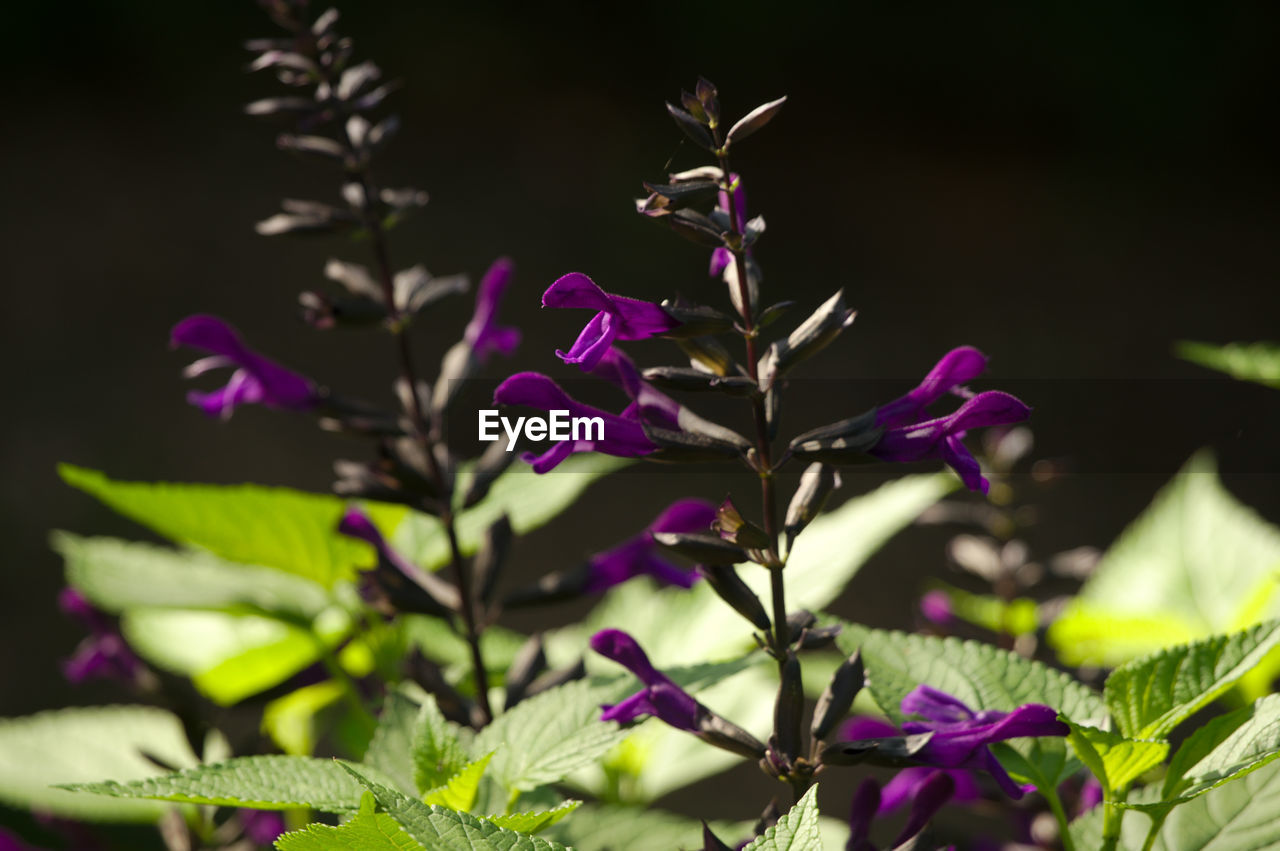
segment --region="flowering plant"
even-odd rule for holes
[[[945,351],[914,388],[892,399],[830,399],[833,421],[781,436],[790,377],[849,330],[856,316],[841,288],[774,340],[769,329],[801,306],[768,300],[761,261],[765,217],[748,213],[743,144],[782,113],[785,97],[724,121],[717,88],[703,78],[666,111],[706,161],[646,185],[637,213],[706,249],[710,281],[661,303],[612,292],[576,271],[543,288],[541,306],[590,313],[572,343],[527,358],[566,377],[513,369],[522,331],[500,318],[504,307],[539,301],[502,257],[480,279],[471,315],[429,383],[421,379],[415,330],[441,334],[436,305],[467,290],[468,280],[392,263],[392,228],[427,201],[421,190],[380,186],[372,167],[399,124],[381,111],[390,89],[373,63],[357,62],[332,10],[312,18],[305,0],[262,0],[284,35],[250,42],[254,71],[270,70],[294,93],[251,103],[249,113],[293,120],[277,145],[338,169],[342,203],[291,200],[257,227],[263,235],[353,233],[373,265],[330,259],[323,270],[334,286],[300,295],[303,318],[318,330],[362,327],[386,335],[397,374],[393,408],[346,395],[280,363],[217,316],[192,315],[173,326],[171,344],[205,353],[184,372],[191,380],[228,367],[225,385],[187,396],[204,415],[226,421],[248,404],[314,417],[322,429],[365,442],[359,458],[336,461],[333,495],[260,487],[128,482],[68,464],[62,478],[167,540],[167,545],[56,534],[68,569],[60,607],[89,630],[63,671],[72,682],[107,679],[130,691],[137,705],[69,709],[0,723],[0,800],[31,809],[73,847],[101,847],[118,837],[99,823],[151,823],[166,848],[393,849],[760,849],[1002,847],[1238,849],[1280,847],[1273,809],[1280,792],[1280,700],[1272,692],[1280,635],[1272,591],[1280,534],[1229,501],[1202,455],[1102,560],[1076,550],[1051,568],[1086,584],[1073,598],[1041,601],[1029,596],[1044,572],[1019,545],[1011,470],[1029,449],[1028,404],[1003,390],[973,391],[989,360],[971,345]],[[554,520],[595,482],[627,465],[720,465],[729,494],[717,502],[675,491],[659,515],[608,506],[629,523],[627,539],[522,582],[515,576],[521,536]],[[951,560],[993,587],[986,595],[939,583],[922,596],[919,632],[880,630],[826,612],[877,547],[916,520],[957,520],[962,505],[983,529],[952,539]],[[1167,505],[1192,506],[1236,541],[1223,613],[1193,622],[1155,616],[1182,607],[1178,592],[1219,567],[1193,541],[1170,555]],[[563,412],[575,422],[568,437],[518,427],[477,454],[448,427],[472,385],[502,373],[491,398],[503,410]],[[770,793],[698,820],[664,813],[656,799],[738,765],[759,770]],[[913,472],[826,510],[859,465],[911,464]],[[679,364],[640,367],[633,358],[659,338],[679,347]],[[999,813],[990,836],[972,836],[948,812]],[[531,609],[539,620],[528,636],[502,622]],[[560,385],[569,382],[613,402],[582,403]],[[563,613],[566,600],[593,605],[577,623]],[[27,840],[0,833],[0,847],[28,848]]]

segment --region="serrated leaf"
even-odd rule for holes
[[[1280,644],[1280,619],[1231,635],[1217,636],[1160,652],[1117,668],[1107,679],[1104,693],[1107,705],[1120,731],[1131,738],[1164,738],[1180,723],[1227,691]]]
[[[1159,802],[1155,807],[1189,800],[1258,769],[1280,757],[1280,694],[1261,699],[1252,705],[1212,720],[1198,729],[1189,737],[1176,754],[1168,769]],[[1150,808],[1149,804],[1138,804],[1138,808]]]
[[[1108,550],[1078,596],[1051,627],[1047,638],[1066,664],[1114,667],[1163,647],[1249,626],[1269,617],[1280,617],[1280,531],[1234,498],[1222,485],[1210,453],[1198,452]],[[1262,674],[1247,682],[1256,696],[1267,692]]]
[[[1236,379],[1254,382],[1280,390],[1280,344],[1260,342],[1248,344],[1236,343],[1221,345],[1185,341],[1177,344],[1175,351],[1179,357],[1197,364],[1226,373]]]
[[[769,828],[747,846],[747,851],[821,851],[823,846],[819,829],[819,815],[816,801],[817,789],[816,785],[809,789],[790,811],[781,817],[776,824]]]
[[[388,814],[375,812],[376,802],[372,793],[365,791],[361,798],[359,811],[352,819],[337,827],[321,824],[310,824],[302,829],[284,834],[276,840],[275,847],[281,851],[418,851],[424,847],[411,836]]]
[[[322,653],[312,632],[275,619],[257,615],[174,609],[136,609],[125,612],[121,619],[122,634],[137,652],[157,667],[190,677],[198,690],[221,705],[230,705],[276,685],[317,661]],[[332,617],[320,617],[315,627],[326,644],[334,645],[344,636],[349,625],[342,613],[331,609]]]
[[[234,758],[223,762],[150,778],[123,783],[113,781],[74,784],[68,788],[118,798],[144,798],[200,804],[212,804],[257,809],[279,809],[305,807],[333,813],[346,813],[358,809],[363,787],[345,768],[346,764],[338,760],[279,755],[260,755]],[[361,772],[385,784],[393,782],[369,766],[360,766]]]
[[[158,774],[165,770],[144,756],[149,753],[166,764],[185,767],[199,763],[185,737],[180,721],[173,714],[156,708],[136,706],[113,706],[62,709],[19,718],[0,719],[0,801],[13,807],[37,810],[59,817],[84,821],[125,822],[153,822],[169,809],[168,805],[139,801],[118,801],[52,788],[52,784],[103,780],[130,781]]]
[[[261,728],[287,755],[310,756],[315,749],[317,718],[320,712],[342,699],[343,687],[332,679],[297,689],[268,703],[263,710]]]
[[[503,815],[496,815],[485,817],[488,821],[500,827],[523,833],[536,833],[558,823],[581,806],[582,801],[570,799],[549,810],[525,812]]]
[[[456,727],[445,719],[433,696],[424,697],[414,723],[411,752],[413,764],[413,778],[416,788],[421,792],[440,787],[468,764],[466,752],[459,740]]]
[[[327,592],[315,582],[274,569],[233,563],[199,551],[179,551],[172,548],[108,538],[86,538],[59,531],[53,535],[52,546],[65,560],[67,581],[97,607],[115,614],[130,608],[147,607],[246,611],[308,621],[332,603]]]
[[[464,812],[470,811],[475,801],[481,779],[494,753],[490,752],[482,757],[469,763],[443,785],[426,793],[422,800],[429,805],[437,805]]]
[[[697,820],[656,809],[626,806],[589,804],[582,807],[569,818],[548,829],[546,835],[578,851],[670,851],[677,848],[693,849],[702,847],[702,824]],[[720,835],[731,835],[732,826],[722,822],[714,822],[710,825]]]
[[[443,851],[569,851],[559,844],[502,828],[487,820],[438,806],[430,806],[370,780],[353,769],[346,769],[373,794],[378,804],[402,826],[408,834],[428,848]]]
[[[482,541],[485,530],[505,513],[516,535],[522,535],[543,525],[569,507],[594,481],[629,464],[629,460],[585,452],[568,458],[552,472],[542,475],[535,474],[526,462],[518,462],[496,479],[485,499],[469,509],[458,508],[456,524],[459,543],[464,555],[474,555]],[[448,539],[438,518],[410,511],[391,538],[394,545],[429,571],[437,569],[449,563],[450,553]],[[475,469],[466,467],[459,471],[455,492],[460,500],[469,488]]]
[[[415,776],[413,745],[422,708],[419,701],[411,698],[409,687],[403,686],[388,693],[379,716],[378,723],[363,759],[364,764],[371,766],[392,779],[399,790],[408,794],[419,794]]]
[[[836,644],[848,655],[860,648],[868,679],[868,687],[880,709],[896,721],[905,720],[900,708],[903,697],[922,683],[954,696],[975,711],[988,710],[1009,711],[1028,703],[1044,703],[1076,723],[1100,725],[1108,718],[1103,697],[1062,672],[984,643],[871,629],[846,622]],[[1069,757],[1062,738],[1014,739],[991,748],[1008,771],[1041,788],[1056,784],[1077,768],[1075,760]]]
[[[1169,751],[1169,742],[1161,741],[1128,739],[1117,733],[1068,721],[1071,730],[1069,739],[1075,752],[1102,785],[1107,800],[1115,800],[1123,795],[1134,781],[1151,769],[1163,762]]]
[[[368,545],[337,534],[337,525],[348,503],[338,497],[264,486],[131,482],[112,480],[100,472],[64,464],[59,467],[60,476],[69,484],[97,498],[111,508],[177,543],[200,547],[230,561],[273,568],[310,579],[327,588],[340,579],[353,578],[356,567],[371,562]],[[372,504],[366,507],[380,527],[394,528],[406,511],[403,507]]]

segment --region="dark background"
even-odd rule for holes
[[[490,363],[490,378],[526,368],[572,377],[551,352],[570,343],[586,315],[537,312],[538,294],[560,273],[584,270],[609,290],[657,300],[678,290],[711,301],[723,296],[705,274],[706,254],[631,212],[642,182],[700,162],[661,107],[703,73],[716,82],[730,117],[784,93],[791,97],[780,118],[735,156],[755,212],[770,224],[758,250],[768,295],[813,307],[840,285],[860,312],[856,325],[796,382],[784,435],[861,411],[910,387],[947,348],[969,342],[991,355],[990,375],[975,386],[1011,389],[1035,407],[1036,455],[1059,459],[1071,473],[1040,499],[1042,523],[1028,534],[1038,556],[1079,544],[1106,545],[1194,449],[1216,447],[1229,488],[1272,520],[1280,520],[1279,393],[1224,379],[1171,357],[1173,341],[1275,339],[1280,268],[1280,119],[1275,108],[1280,10],[1275,4],[1043,3],[1001,7],[912,4],[554,4],[346,3],[341,29],[404,86],[391,101],[405,128],[377,170],[384,183],[428,188],[430,207],[393,234],[394,261],[478,277],[495,255],[512,255],[519,271],[503,313],[527,335],[514,361]],[[0,715],[114,698],[109,688],[69,688],[56,673],[80,633],[53,608],[62,569],[44,543],[49,528],[138,536],[137,529],[55,479],[54,462],[73,461],[125,478],[268,483],[327,489],[330,459],[363,452],[288,415],[246,408],[222,425],[186,406],[180,370],[190,357],[165,349],[169,327],[186,314],[209,311],[233,320],[255,346],[339,389],[386,398],[393,369],[389,343],[377,335],[314,332],[297,320],[296,292],[319,285],[326,256],[366,261],[367,246],[338,239],[264,240],[250,226],[275,211],[279,196],[336,198],[336,175],[273,150],[274,128],[240,115],[240,104],[281,90],[269,75],[245,76],[241,40],[273,31],[251,3],[22,4],[6,10],[7,129],[0,141],[9,214],[2,232],[5,285],[0,339],[7,371],[1,495],[8,550],[0,585]],[[735,486],[754,510],[749,480],[649,470],[605,482],[564,521],[523,544],[521,570],[533,575],[612,544],[685,492],[716,498]],[[944,570],[945,529],[916,529],[876,556],[837,610],[882,625],[909,626],[920,579]],[[415,332],[422,365],[432,367],[470,313],[470,299],[459,299]],[[635,345],[642,362],[676,361],[665,343]],[[467,412],[486,401],[476,392],[459,403]]]

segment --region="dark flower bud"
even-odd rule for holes
[[[775,117],[781,109],[787,98],[785,96],[776,100],[758,106],[733,125],[726,137],[726,147],[751,135],[763,127]]]
[[[796,640],[795,646],[797,650],[814,650],[826,648],[832,645],[841,632],[841,628],[838,624],[829,626],[803,629]]]
[[[532,697],[543,692],[564,684],[585,678],[586,674],[585,661],[580,658],[574,665],[564,668],[545,672],[536,678],[528,687],[525,694],[526,698]]]
[[[695,94],[708,118],[709,124],[713,128],[719,124],[720,107],[715,86],[703,77],[699,77],[695,90]]]
[[[695,734],[706,743],[750,759],[760,759],[765,755],[766,749],[765,745],[747,731],[700,705],[700,710]]]
[[[725,234],[728,229],[718,224],[706,215],[690,209],[680,209],[668,215],[661,217],[660,221],[668,225],[679,235],[695,243],[714,248],[723,248],[725,244]]]
[[[680,338],[675,341],[696,368],[700,367],[717,376],[727,376],[739,372],[737,365],[728,351],[719,341],[712,337],[704,336],[693,338]]]
[[[655,542],[662,546],[701,564],[714,565],[730,565],[748,561],[748,556],[744,549],[721,538],[710,534],[662,532],[653,532],[652,536]]]
[[[778,747],[789,763],[793,762],[798,754],[801,740],[801,723],[804,707],[804,694],[800,664],[794,652],[788,649],[785,662],[781,665],[779,689],[775,706],[774,726]]]
[[[504,441],[492,441],[475,463],[471,479],[467,486],[463,500],[463,508],[471,508],[486,497],[493,483],[522,453],[507,450]]]
[[[767,387],[779,376],[815,354],[831,342],[854,321],[857,312],[845,306],[843,289],[840,289],[786,338],[772,343],[760,361],[760,377],[763,384]]]
[[[733,851],[733,849],[717,837],[711,830],[705,821],[703,821],[703,847],[702,851]]]
[[[771,621],[759,599],[740,577],[731,565],[704,565],[698,567],[699,573],[706,579],[718,596],[761,631],[768,632],[771,627]]]
[[[767,307],[762,310],[756,320],[755,326],[758,330],[767,327],[772,324],[784,315],[789,309],[795,305],[795,301],[784,301],[773,304]]]
[[[839,474],[831,467],[815,462],[806,468],[789,505],[784,523],[784,531],[788,552],[799,534],[821,511],[832,492],[842,484]]]
[[[832,464],[844,464],[868,460],[866,453],[878,444],[883,434],[883,429],[876,425],[876,409],[862,415],[826,425],[801,434],[791,441],[789,448],[796,457],[812,459]]]
[[[681,209],[713,199],[719,190],[718,182],[714,180],[691,180],[666,184],[653,184],[646,182],[642,185],[651,193],[647,198],[636,200],[637,212],[651,217],[664,216]]]
[[[705,125],[709,124],[709,119],[701,102],[695,95],[683,90],[681,93],[681,103],[687,112],[692,116],[700,123]]]
[[[441,277],[432,277],[422,265],[416,265],[396,273],[393,280],[393,293],[396,309],[400,314],[411,316],[421,312],[443,298],[451,295],[464,293],[469,288],[469,281],[465,275],[453,275]]]
[[[663,428],[645,423],[641,424],[646,437],[660,449],[654,456],[656,460],[688,461],[740,456],[753,448],[750,441],[733,430],[700,417],[681,405],[676,412],[676,429]]]
[[[805,630],[813,626],[817,620],[815,615],[811,612],[807,610],[799,610],[791,612],[787,616],[787,622],[789,641],[793,641],[799,638],[800,634]]]
[[[865,684],[865,671],[859,652],[856,652],[842,663],[832,676],[828,684],[818,699],[814,710],[811,734],[814,741],[824,740],[847,715],[857,695]]]
[[[672,338],[697,337],[725,332],[733,328],[736,320],[727,314],[709,306],[688,304],[682,299],[673,300],[668,299],[661,302],[660,307],[680,324],[664,333],[664,336]]]
[[[668,367],[646,368],[642,374],[645,380],[661,389],[694,392],[719,392],[738,397],[750,396],[756,392],[757,385],[754,380],[745,376],[734,375],[721,377],[696,368]]]
[[[717,509],[717,516],[711,527],[724,539],[747,549],[766,550],[774,544],[773,538],[765,530],[743,518],[731,498],[727,498]]]
[[[409,678],[420,685],[434,697],[442,715],[448,720],[463,726],[471,726],[479,708],[462,695],[448,682],[440,665],[424,656],[420,650],[415,648],[406,662],[406,673]]]
[[[514,535],[508,516],[504,514],[487,528],[473,564],[474,581],[478,600],[487,603],[491,600],[497,579],[507,558]]]
[[[360,297],[346,298],[333,298],[324,294],[312,291],[305,291],[299,294],[299,303],[301,307],[304,321],[318,330],[328,330],[340,325],[351,327],[366,326],[384,321],[388,313],[382,301]]]
[[[912,759],[924,749],[934,734],[929,732],[913,735],[865,739],[834,743],[823,748],[820,754],[819,763],[829,765],[853,765],[865,763],[887,767],[902,767],[915,764]]]
[[[330,161],[342,162],[346,155],[346,149],[337,141],[324,136],[290,134],[281,134],[277,137],[276,144],[282,150]]]
[[[712,137],[707,129],[696,117],[668,102],[667,109],[677,125],[690,139],[705,150],[714,151],[716,146]]]

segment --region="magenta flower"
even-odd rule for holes
[[[91,679],[104,678],[136,683],[145,671],[143,664],[104,615],[87,601],[82,594],[73,588],[67,586],[59,593],[58,602],[60,609],[86,626],[91,633],[79,645],[71,657],[63,662],[63,673],[68,681],[77,685]]]
[[[728,248],[718,247],[713,250],[710,263],[709,272],[710,277],[722,277],[726,269],[732,266],[734,262],[733,254]],[[730,185],[736,185],[734,192],[734,207],[737,214],[738,227],[742,228],[748,220],[747,213],[747,201],[745,191],[741,185],[739,174],[730,174]],[[728,222],[730,215],[729,193],[722,189],[718,194],[716,212]]]
[[[937,812],[955,793],[954,783],[949,773],[942,771],[931,771],[913,790],[910,800],[911,808],[906,824],[889,848],[908,847],[908,843],[922,832]],[[851,834],[846,846],[846,851],[878,851],[869,839],[872,823],[877,815],[886,811],[883,803],[881,787],[875,779],[867,779],[862,783],[851,802],[850,813]],[[946,846],[942,851],[955,846]]]
[[[544,293],[542,302],[544,307],[589,309],[597,311],[596,315],[590,320],[568,352],[557,350],[556,354],[566,363],[578,363],[585,372],[594,369],[616,340],[639,340],[663,334],[672,330],[680,324],[658,305],[627,297],[606,293],[587,276],[580,273],[570,273],[556,280]]]
[[[637,576],[648,575],[665,585],[689,588],[701,577],[695,572],[683,569],[660,555],[660,548],[654,541],[650,533],[689,533],[706,531],[716,516],[716,507],[709,502],[695,499],[682,499],[670,505],[642,532],[610,550],[591,556],[588,567],[588,577],[582,590],[587,593],[599,593]]]
[[[593,650],[625,667],[638,678],[644,686],[640,691],[617,704],[603,706],[602,720],[626,723],[651,715],[678,729],[696,733],[700,730],[699,719],[706,712],[697,701],[667,677],[652,666],[644,652],[630,635],[617,629],[607,629],[596,633],[589,641]]]
[[[934,419],[924,420],[924,409],[949,392],[966,395],[959,385],[979,375],[985,366],[986,359],[980,352],[969,347],[960,347],[946,354],[916,388],[904,396],[877,409],[875,423],[883,432],[878,442],[867,451],[873,456],[885,461],[908,462],[929,459],[941,460],[953,469],[970,490],[989,492],[989,482],[982,476],[980,465],[962,442],[967,431],[976,428],[1021,422],[1029,416],[1030,408],[1012,395],[997,391],[988,391],[971,396],[951,415]]]
[[[244,831],[244,837],[259,846],[270,846],[287,830],[280,813],[272,811],[241,808],[238,812]]]
[[[215,368],[229,367],[234,369],[227,384],[219,390],[207,393],[192,391],[187,395],[188,402],[199,407],[209,416],[228,418],[237,406],[244,404],[260,404],[284,410],[304,411],[313,408],[320,399],[316,386],[309,379],[266,358],[249,348],[231,326],[219,318],[206,315],[194,315],[179,322],[171,331],[171,346],[185,345],[211,352],[211,356],[196,361],[184,370],[184,377],[192,378]]]
[[[940,589],[933,589],[925,593],[920,599],[919,606],[921,613],[928,621],[941,626],[945,626],[951,624],[955,618],[949,595]]]
[[[395,608],[444,616],[459,610],[460,600],[456,588],[435,575],[414,564],[392,548],[366,514],[352,506],[339,521],[338,530],[341,534],[372,544],[378,556],[377,570],[365,572],[361,577],[360,593],[371,602],[379,602],[384,595]],[[404,579],[412,584],[405,586]]]
[[[514,265],[510,259],[504,257],[496,260],[486,272],[478,288],[474,313],[465,330],[464,340],[481,363],[494,351],[509,356],[516,350],[522,335],[518,328],[498,325],[496,319],[500,301],[514,273]]]

